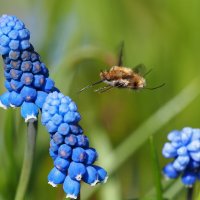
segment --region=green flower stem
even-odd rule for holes
[[[194,188],[193,187],[189,187],[187,191],[187,199],[185,200],[192,200],[193,198],[193,194]]]
[[[28,122],[27,125],[27,141],[25,145],[25,148],[24,157],[22,169],[19,182],[16,193],[15,200],[23,200],[25,195],[29,180],[32,167],[32,166],[34,155],[36,141],[37,129],[37,121],[35,122]]]
[[[153,169],[154,180],[155,184],[157,200],[164,200],[163,195],[163,191],[161,181],[161,172],[158,159],[157,153],[154,141],[152,134],[149,138],[149,141],[151,149],[151,153]]]

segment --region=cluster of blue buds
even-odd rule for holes
[[[92,186],[96,185],[97,183],[106,182],[107,178],[107,172],[102,168],[94,164],[98,157],[97,153],[95,149],[90,147],[89,142],[87,136],[83,134],[83,130],[78,124],[81,118],[76,105],[69,97],[57,92],[53,92],[48,95],[44,104],[42,108],[42,124],[45,125],[50,135],[50,146],[49,153],[53,160],[54,164],[54,168],[50,172],[48,176],[49,185],[50,183],[54,188],[58,184],[63,184],[63,188],[68,197],[71,198],[76,199],[80,193],[80,185],[82,181]]]
[[[25,27],[24,23],[15,16],[3,15],[0,19],[0,54],[3,58],[4,66],[5,86],[7,90],[5,93],[0,96],[0,106],[6,109],[9,107],[21,107],[21,114],[26,122],[36,120],[39,110],[41,109],[47,95],[51,92],[57,90],[54,86],[54,81],[49,78],[49,74],[45,64],[41,62],[39,54],[35,51],[29,40],[30,38],[30,34],[29,30]]]
[[[189,187],[192,187],[195,182],[200,179],[200,129],[194,129],[189,127],[185,127],[187,128],[183,128],[181,131],[175,130],[173,131],[168,134],[168,139],[170,142],[165,143],[165,144],[162,151],[163,156],[167,158],[171,158],[174,160],[168,164],[163,168],[163,172],[166,177],[171,178],[176,178],[180,175],[181,175],[183,184]]]

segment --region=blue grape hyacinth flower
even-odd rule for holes
[[[187,127],[185,129],[184,127],[181,131],[175,130],[173,131],[168,134],[168,138],[169,142],[165,143],[163,148],[162,153],[165,158],[170,158],[173,160],[163,168],[163,172],[166,177],[171,178],[176,178],[181,175],[183,184],[189,187],[193,186],[196,181],[200,179],[200,129]]]
[[[54,81],[49,78],[48,70],[43,62],[41,62],[39,54],[35,51],[29,40],[30,40],[30,34],[29,30],[25,27],[24,23],[16,17],[7,15],[2,15],[0,18],[0,55],[2,55],[4,66],[5,88],[8,90],[0,96],[0,106],[6,109],[9,107],[21,107],[21,114],[26,122],[36,120],[38,114],[42,107],[46,97],[50,92],[57,90],[54,86]]]
[[[101,167],[93,164],[98,159],[98,155],[95,149],[90,147],[89,140],[87,136],[83,134],[83,130],[78,124],[81,118],[76,105],[69,97],[65,96],[61,93],[57,92],[53,92],[48,95],[44,104],[42,108],[42,116],[41,120],[43,125],[46,126],[50,136],[50,144],[49,153],[53,160],[54,167],[50,172],[48,176],[48,181],[54,188],[59,184],[63,184],[63,188],[66,194],[66,197],[76,199],[80,193],[81,181],[82,181],[92,186],[96,185],[98,183],[102,183],[106,182],[108,176],[106,171]]]

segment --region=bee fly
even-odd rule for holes
[[[81,92],[85,90],[103,82],[107,84],[106,86],[96,89],[95,92],[103,93],[104,92],[113,88],[129,88],[135,90],[146,89],[153,90],[161,87],[165,85],[164,83],[155,87],[151,88],[147,88],[146,85],[146,81],[144,77],[148,74],[151,70],[142,76],[139,71],[145,66],[141,64],[132,69],[133,68],[124,67],[122,62],[123,50],[123,43],[120,51],[118,65],[112,67],[108,70],[107,70],[100,72],[100,80],[89,85],[81,89],[79,92]]]

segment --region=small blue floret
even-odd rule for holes
[[[63,188],[66,194],[67,194],[66,197],[66,198],[77,199],[77,198],[80,193],[80,182],[75,180],[73,180],[68,176],[66,176],[63,186]]]
[[[64,181],[66,176],[65,173],[61,172],[61,171],[54,167],[50,172],[48,176],[48,183],[54,187],[58,186],[56,185],[58,184],[62,184]]]
[[[21,114],[22,116],[25,120],[25,122],[32,121],[36,121],[37,119],[37,118],[39,111],[38,107],[33,103],[29,102],[23,102],[22,106],[21,107]]]

